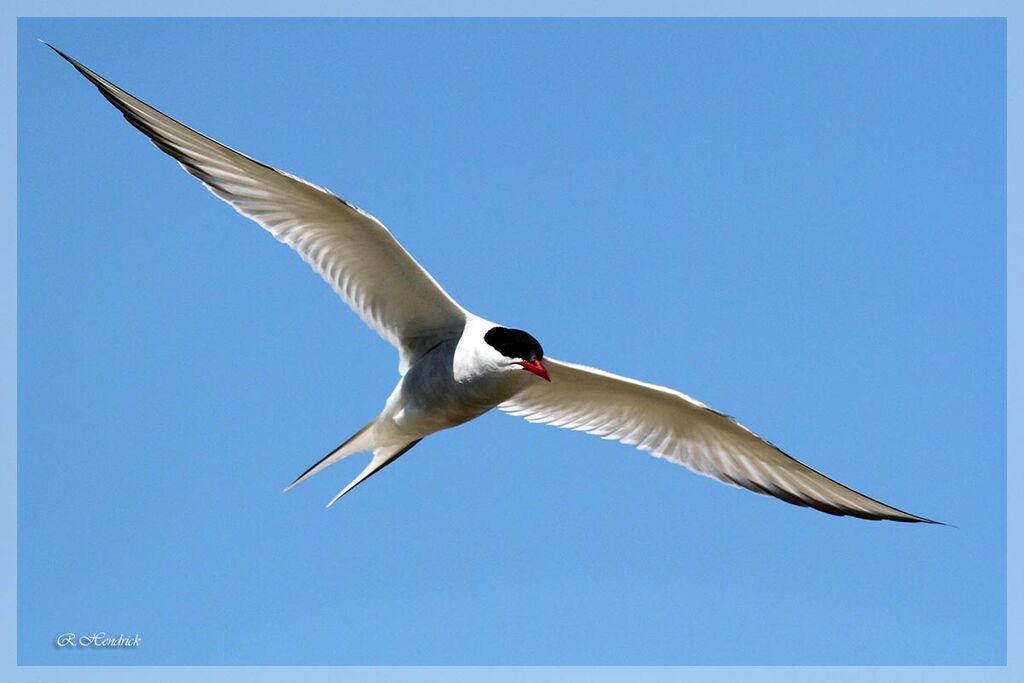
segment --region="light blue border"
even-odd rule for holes
[[[0,377],[4,378],[0,416],[3,456],[2,485],[3,516],[0,537],[5,553],[0,568],[0,598],[6,618],[0,628],[6,680],[155,681],[188,679],[192,681],[339,680],[377,681],[464,680],[513,681],[530,680],[587,681],[624,680],[645,682],[685,679],[696,681],[772,680],[801,681],[1005,681],[1024,680],[1021,663],[1020,596],[1020,561],[1019,524],[1022,503],[1013,493],[1022,491],[1022,470],[1019,460],[1022,430],[1019,350],[1021,325],[1018,307],[1024,279],[1020,249],[1020,140],[1018,122],[1022,120],[1020,69],[1024,65],[1018,21],[1024,14],[1009,2],[930,2],[909,0],[881,2],[779,0],[760,2],[635,0],[631,2],[612,0],[589,2],[556,1],[492,2],[403,0],[391,2],[294,0],[284,3],[261,0],[162,0],[150,2],[60,0],[51,2],[17,2],[3,10],[2,32],[5,58],[0,63],[0,74],[7,91],[0,114],[4,134],[0,145],[5,159],[0,204],[4,213],[0,276]],[[1007,667],[477,667],[16,667],[16,238],[16,21],[19,16],[83,17],[94,16],[640,16],[986,16],[1007,18],[1008,109],[1007,362],[1008,605]]]

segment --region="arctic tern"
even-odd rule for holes
[[[372,451],[370,464],[326,505],[330,506],[362,482],[403,455],[427,435],[465,423],[495,408],[530,421],[581,431],[625,443],[725,483],[835,515],[906,522],[938,522],[904,512],[841,485],[791,457],[729,417],[680,392],[546,356],[540,343],[526,331],[507,328],[466,311],[409,255],[386,228],[371,215],[326,190],[239,153],[170,118],[48,44],[83,75],[132,124],[215,195],[297,252],[337,293],[364,322],[398,350],[400,378],[380,414],[294,480],[286,491],[351,454]]]

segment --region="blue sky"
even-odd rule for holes
[[[21,21],[19,29],[19,661],[23,664],[998,664],[1005,660],[1005,26],[1001,21],[571,20]],[[374,415],[397,379],[396,358],[293,253],[215,199],[128,125],[78,74],[34,40],[40,36],[181,121],[259,159],[326,186],[376,215],[467,309],[533,332],[551,355],[678,388],[730,414],[815,468],[869,495],[958,528],[921,527],[835,518],[730,488],[620,445],[494,415],[431,438],[327,512],[321,506],[364,465],[358,458],[337,465],[285,496],[281,487]],[[83,651],[54,648],[58,633],[100,631],[141,633],[139,650]]]

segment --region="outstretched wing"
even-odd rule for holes
[[[460,334],[467,314],[409,254],[377,219],[324,189],[263,164],[201,134],[171,118],[119,88],[64,53],[50,46],[99,89],[100,93],[157,146],[179,162],[185,170],[200,180],[212,193],[270,232],[275,238],[291,247],[324,278],[362,320],[400,351],[400,371],[404,372],[419,356],[439,342]]]
[[[532,382],[498,408],[531,421],[586,432],[628,444],[725,483],[779,498],[792,504],[811,507],[835,515],[848,515],[868,519],[886,519],[905,522],[935,522],[902,511],[868,497],[832,480],[794,459],[727,416],[679,392],[663,387],[640,382],[583,366],[544,358],[552,382]]]

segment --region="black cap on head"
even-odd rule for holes
[[[484,336],[484,340],[491,346],[508,358],[518,358],[526,360],[542,359],[544,354],[541,346],[535,338],[525,331],[500,327],[493,327]]]

